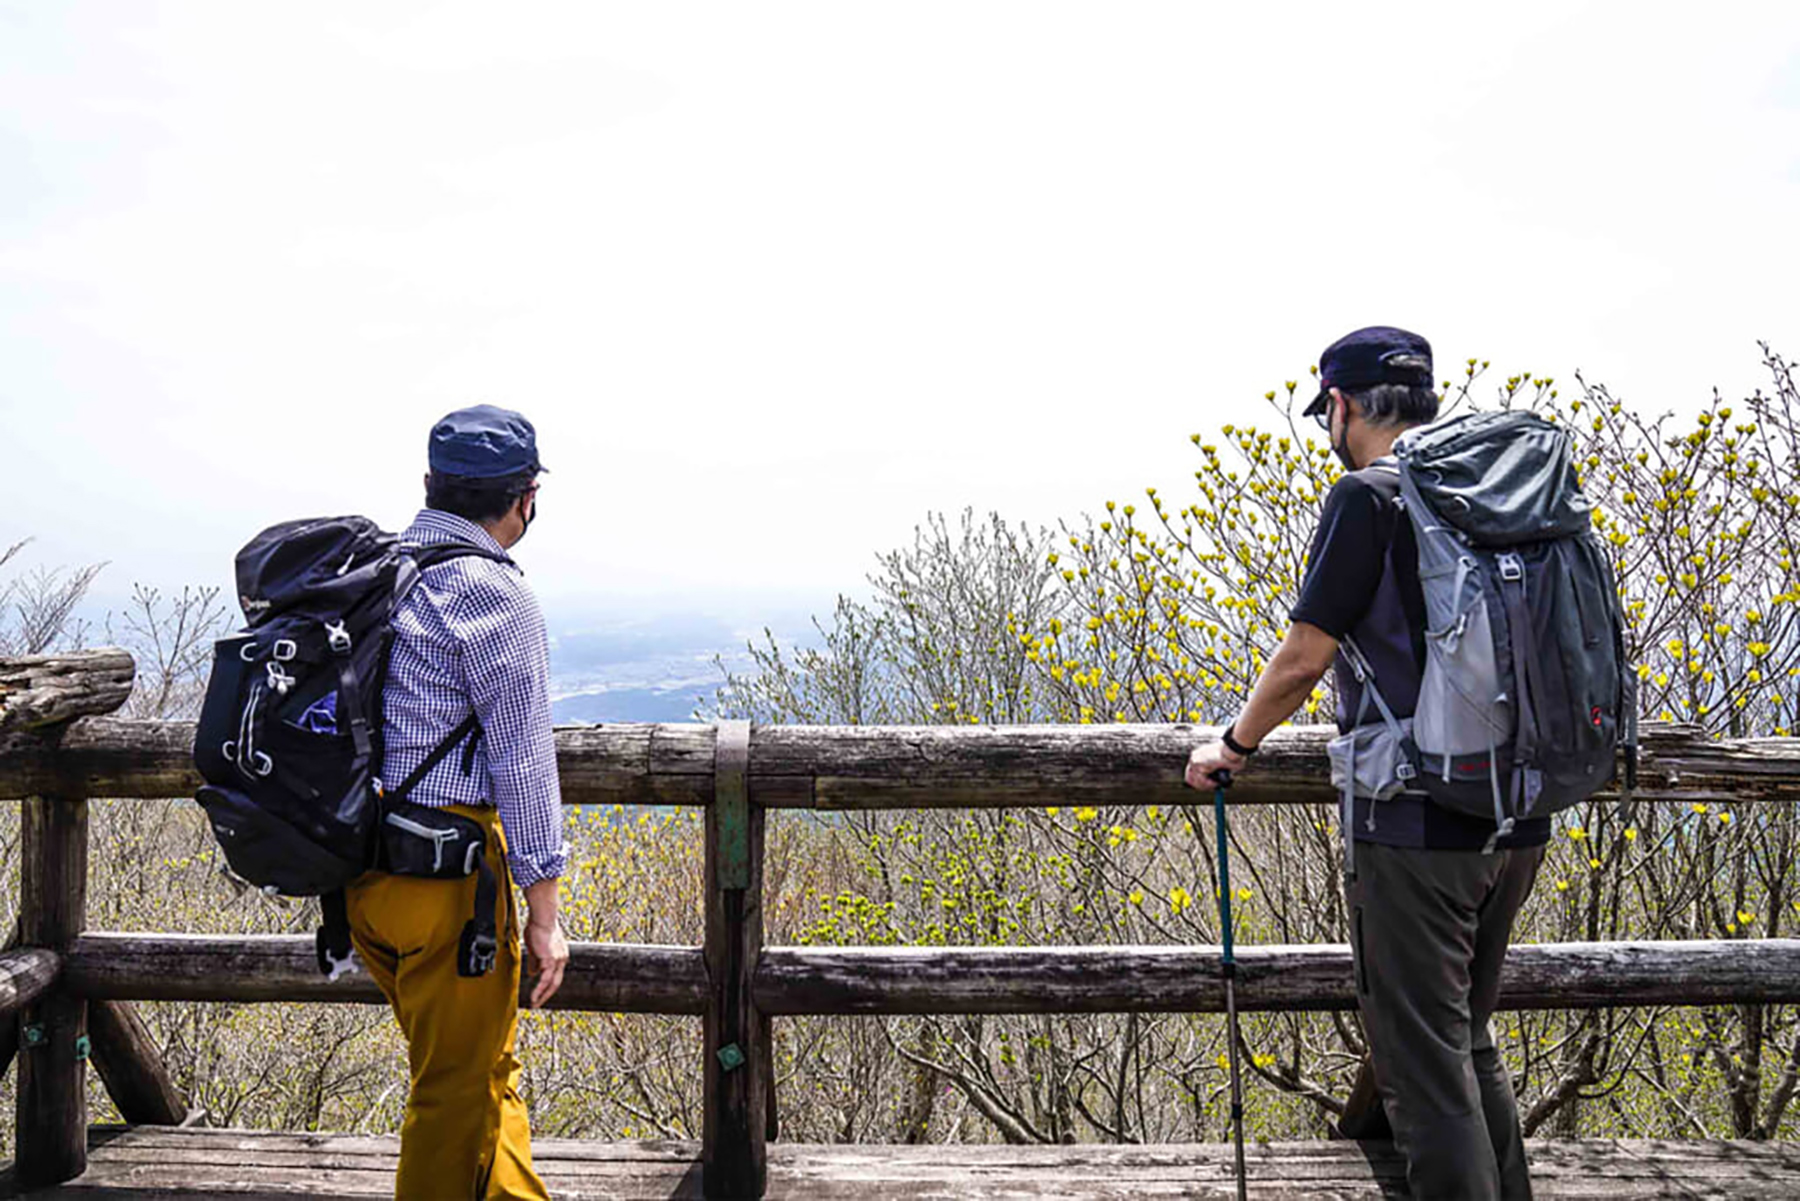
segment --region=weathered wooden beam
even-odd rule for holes
[[[21,1183],[27,1187],[56,1184],[79,1176],[85,1168],[87,1117],[84,1073],[88,1053],[84,1001],[59,980],[59,986],[41,995],[22,1011],[16,1114],[16,1168]],[[85,926],[88,806],[83,800],[37,798],[26,801],[22,815],[20,944],[64,954]]]
[[[192,796],[202,781],[193,764],[193,722],[88,718],[69,725],[55,745],[34,740],[0,743],[0,801],[56,791],[93,797],[154,799]],[[555,732],[565,805],[637,804],[702,805],[711,803],[713,732],[711,725],[672,723],[561,727]]]
[[[55,742],[35,737],[17,737],[0,742],[0,797],[11,799],[42,795],[156,799],[192,796],[202,782],[193,764],[194,723],[188,722],[130,720],[106,717],[83,718],[60,730]]]
[[[169,1074],[155,1040],[128,1002],[96,999],[88,1004],[88,1025],[93,1063],[121,1116],[128,1123],[141,1125],[178,1126],[187,1118],[187,1105]]]
[[[971,727],[757,727],[746,782],[751,800],[764,807],[833,809],[940,808],[1135,803],[1184,804],[1197,798],[1180,783],[1187,752],[1213,729],[1186,725]],[[68,726],[58,743],[0,748],[0,800],[58,791],[68,795],[156,798],[190,796],[200,782],[191,762],[192,724],[87,718]],[[713,732],[709,725],[670,723],[558,728],[556,737],[564,800],[569,805],[630,803],[711,804]],[[1645,800],[1754,802],[1800,799],[1800,739],[1712,740],[1696,725],[1645,724],[1639,796]],[[1227,797],[1234,804],[1333,803],[1324,751],[1330,730],[1317,726],[1278,729]]]
[[[232,936],[96,933],[79,937],[65,954],[63,978],[70,990],[86,998],[146,1000],[384,1002],[368,975],[360,972],[329,982],[318,972],[312,936]],[[563,985],[548,1007],[609,1012],[639,1012],[699,1015],[704,1009],[708,986],[701,951],[693,947],[575,942]]]
[[[136,669],[130,653],[117,648],[103,648],[58,654],[0,658],[0,735],[39,730],[69,722],[81,717],[115,712],[130,697]]]
[[[1217,736],[1214,727],[1163,725],[946,727],[760,727],[752,753],[751,795],[771,807],[850,809],[1123,803],[1194,804],[1197,795],[1180,782],[1188,753],[1201,740]],[[1644,726],[1639,795],[1643,799],[1756,801],[1800,798],[1800,739],[1711,740],[1698,725],[1655,724]],[[1227,798],[1234,804],[1334,803],[1325,749],[1334,729],[1311,726],[1279,729],[1266,738],[1252,768],[1241,774]]]
[[[10,1024],[15,1020],[20,1010],[47,991],[58,976],[61,960],[58,954],[45,948],[27,947],[0,952],[0,1021]]]
[[[839,948],[768,946],[760,952],[753,988],[757,1010],[778,1016],[821,1013],[1034,1013],[1132,1011],[1223,1011],[1216,946],[1124,946],[957,948]],[[1509,951],[1502,988],[1503,1008],[1596,1008],[1642,1005],[1800,1002],[1800,940],[1720,940],[1514,945]],[[381,1001],[364,975],[328,983],[316,972],[311,939],[303,936],[198,936],[90,933],[77,940],[65,957],[62,976],[71,990],[89,998],[232,1001]],[[575,942],[568,976],[552,1007],[613,1012],[702,1013],[709,990],[701,951],[695,948]],[[1239,946],[1239,1006],[1263,1010],[1344,1009],[1355,1005],[1350,952],[1345,944]]]
[[[755,986],[758,1007],[775,1015],[820,1014],[1223,1012],[1224,1000],[1217,947],[1086,946],[997,948],[771,947],[764,949]],[[1568,943],[1512,946],[1502,980],[1502,1009],[1591,1008],[1668,1004],[1778,1003],[1800,1000],[1800,939],[1672,942]],[[1266,1010],[1350,1009],[1356,1005],[1351,954],[1346,944],[1236,946],[1239,1009]]]

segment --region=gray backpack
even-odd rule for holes
[[[1552,814],[1589,797],[1612,778],[1618,748],[1627,748],[1627,787],[1635,782],[1636,678],[1626,668],[1623,615],[1610,563],[1590,528],[1590,504],[1579,490],[1567,432],[1530,412],[1466,414],[1405,432],[1394,446],[1401,501],[1415,531],[1427,619],[1426,658],[1414,717],[1398,720],[1380,694],[1367,659],[1351,638],[1342,640],[1344,656],[1363,689],[1354,729],[1330,743],[1334,783],[1341,790],[1347,853],[1352,840],[1353,796],[1388,799],[1402,790],[1424,793],[1447,809],[1494,821],[1487,851],[1522,818]]]

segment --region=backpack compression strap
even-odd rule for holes
[[[1511,809],[1501,832],[1510,832],[1512,821],[1531,812],[1540,791],[1538,701],[1546,689],[1540,679],[1536,635],[1529,611],[1523,560],[1515,551],[1497,556],[1500,591],[1509,632],[1515,681],[1517,722],[1512,757]]]

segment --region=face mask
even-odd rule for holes
[[[1346,471],[1354,471],[1358,468],[1351,454],[1348,444],[1347,429],[1349,416],[1346,402],[1342,411],[1340,435],[1332,442],[1332,450]]]
[[[519,537],[521,541],[528,531],[536,516],[536,506],[535,493],[522,501],[521,516],[523,524]]]

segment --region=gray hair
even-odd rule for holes
[[[1396,369],[1414,378],[1409,382],[1391,382],[1372,385],[1364,390],[1344,393],[1355,401],[1365,420],[1376,427],[1402,427],[1423,424],[1436,419],[1440,399],[1431,384],[1429,360],[1416,354],[1390,357],[1385,363],[1390,370]]]

